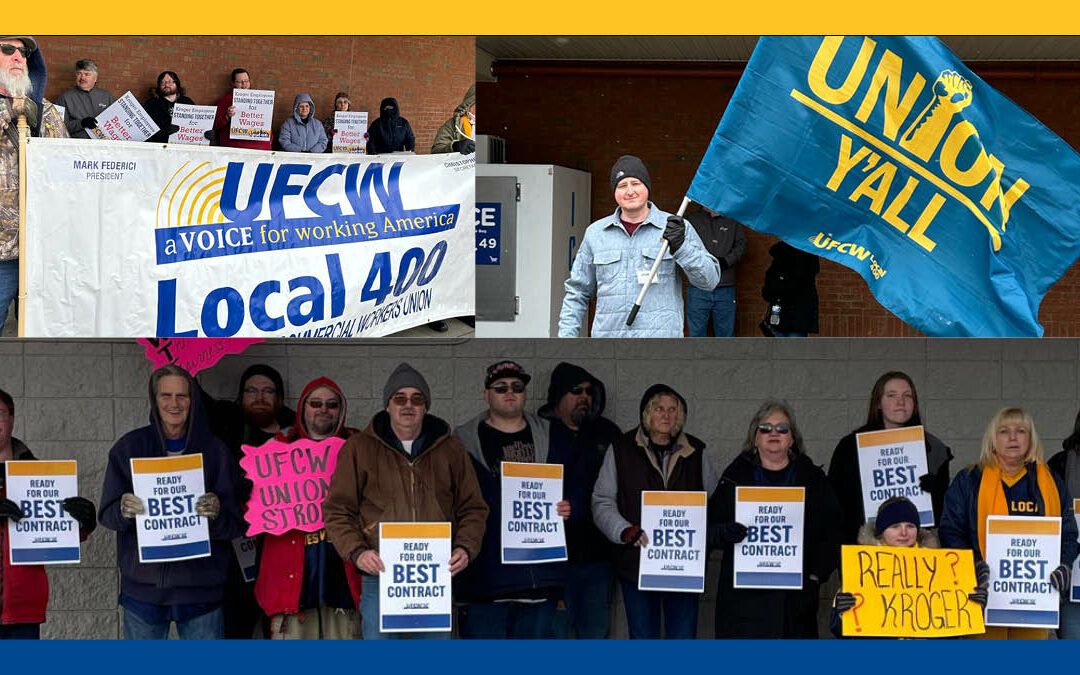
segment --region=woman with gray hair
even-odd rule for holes
[[[725,470],[709,505],[709,522],[718,524],[711,528],[712,543],[725,547],[720,572],[715,624],[717,638],[818,638],[817,615],[820,587],[836,568],[839,560],[840,533],[837,527],[841,513],[836,497],[823,471],[806,456],[803,440],[790,404],[770,399],[761,406],[752,419],[740,453]],[[736,487],[805,487],[804,530],[802,541],[803,553],[802,587],[796,590],[774,589],[734,589],[734,549],[747,537],[748,527],[735,519]]]

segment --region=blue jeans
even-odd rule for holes
[[[690,285],[687,290],[686,315],[690,337],[706,337],[710,312],[713,318],[714,337],[733,337],[736,311],[736,295],[734,286],[721,286],[709,292]]]
[[[215,610],[188,620],[176,622],[177,632],[180,639],[200,640],[219,639],[224,639],[224,609],[220,607]],[[149,640],[154,639],[167,639],[171,622],[151,623],[144,620],[135,613],[125,608],[124,612],[123,629],[125,639]]]
[[[579,639],[607,639],[610,633],[611,609],[614,586],[614,580],[611,565],[605,562],[590,562],[586,563],[570,563],[567,568],[565,595],[566,610],[558,614],[557,625],[558,637],[565,638],[575,636]]]
[[[1066,599],[1060,606],[1059,627],[1057,633],[1059,639],[1080,639],[1080,603],[1074,603]]]
[[[637,589],[637,584],[621,580],[624,602],[626,609],[629,637],[633,639],[691,639],[696,638],[699,594],[695,593],[651,591],[642,591]],[[661,624],[661,617],[665,630],[662,635]]]
[[[555,629],[556,605],[553,599],[538,603],[508,602],[485,602],[469,603],[460,609],[459,635],[465,639],[548,639],[556,637]]]
[[[12,302],[17,296],[18,292],[19,270],[19,260],[14,260],[0,261],[0,332],[2,332],[8,313],[9,307]]]
[[[379,577],[374,575],[362,574],[362,586],[360,604],[361,624],[363,639],[368,640],[391,639],[450,639],[452,632],[401,632],[383,633],[380,629],[379,606]]]

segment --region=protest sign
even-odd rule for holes
[[[251,344],[262,342],[262,338],[137,338],[137,342],[145,347],[145,355],[151,362],[154,369],[169,364],[179,365],[193,375],[216,364],[224,355],[241,353]]]
[[[1060,593],[1050,584],[1050,574],[1060,563],[1061,518],[1052,517],[987,516],[986,561],[990,568],[990,590],[986,613],[986,625],[1039,628],[1058,628]]]
[[[183,560],[211,556],[208,522],[195,512],[195,501],[205,493],[202,454],[155,458],[131,458],[132,492],[144,502],[145,512],[135,516],[140,563],[151,563]]]
[[[801,589],[803,582],[805,487],[736,487],[735,520],[747,526],[747,536],[743,541],[734,545],[734,588]]]
[[[934,523],[931,495],[923,491],[919,484],[919,477],[928,473],[924,430],[922,426],[909,427],[868,432],[856,434],[859,468],[862,482],[864,513],[867,522],[874,522],[880,504],[892,497],[903,497],[909,499],[918,509],[921,527],[932,527]]]
[[[334,131],[331,150],[335,153],[343,153],[364,154],[366,150],[368,119],[368,112],[334,111]]]
[[[64,499],[78,495],[77,466],[75,460],[47,461],[25,461],[11,460],[6,462],[6,497],[18,505],[24,516],[19,520],[7,519],[11,565],[80,563],[80,539],[78,522],[64,510],[61,503]]]
[[[476,265],[501,265],[501,212],[502,204],[498,202],[488,203],[477,203],[475,209]]]
[[[706,516],[707,492],[642,491],[641,526],[648,538],[648,544],[640,548],[638,590],[653,590],[704,593]]]
[[[563,465],[509,462],[501,462],[501,561],[505,564],[524,564],[563,561],[568,560],[563,519],[557,514],[556,504],[562,500],[563,476]]]
[[[381,632],[446,632],[451,630],[451,575],[449,569],[449,560],[451,556],[451,523],[379,523],[379,553],[386,570],[379,575],[379,619]]]
[[[239,462],[247,477],[254,485],[244,516],[249,525],[246,535],[251,536],[260,533],[281,534],[294,529],[307,532],[315,532],[323,528],[323,502],[329,490],[329,483],[337,462],[338,454],[345,440],[336,436],[321,440],[301,439],[291,443],[271,440],[258,447],[242,445],[243,456]]]
[[[960,550],[879,546],[846,546],[842,546],[842,590],[856,596],[856,607],[843,613],[843,635],[866,637],[948,637],[985,633],[982,608],[967,597],[976,587],[973,553],[969,550]]]
[[[439,319],[475,314],[475,278],[473,225],[475,157],[456,154],[412,156],[318,155],[165,144],[88,144],[74,139],[32,139],[28,149],[26,322],[23,336],[48,337],[380,337]]]
[[[89,137],[98,139],[142,142],[157,132],[159,128],[129,91],[128,91],[97,116],[97,127],[87,130]]]
[[[179,127],[178,131],[169,136],[168,142],[174,144],[209,145],[211,141],[205,136],[206,132],[213,128],[213,124],[216,114],[217,106],[205,106],[189,104],[175,103],[172,110],[171,123]]]
[[[271,131],[275,93],[271,90],[241,89],[233,89],[233,96],[234,115],[231,119],[230,132],[230,140],[268,141],[271,139]]]
[[[1072,580],[1070,596],[1070,601],[1076,603],[1080,603],[1080,556],[1078,556],[1073,565],[1072,574]],[[1077,523],[1078,529],[1080,529],[1080,499],[1074,499],[1073,509],[1074,513],[1074,517]]]
[[[66,110],[65,106],[59,105],[54,103],[53,105],[57,113],[63,121]]]
[[[232,539],[232,543],[237,562],[245,582],[249,583],[255,581],[257,576],[257,556],[256,539],[252,537],[243,536]]]

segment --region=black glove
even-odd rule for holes
[[[475,152],[475,141],[469,139],[457,140],[452,145],[452,149],[457,152],[463,155],[471,154]]]
[[[977,585],[976,589],[984,589],[988,588],[990,573],[990,566],[983,560],[977,560],[974,565]]]
[[[841,614],[855,607],[857,603],[855,596],[853,594],[841,591],[838,591],[834,598],[833,607]]]
[[[672,254],[676,253],[683,243],[685,239],[685,222],[682,217],[674,215],[669,215],[662,237],[668,241],[670,250]]]
[[[98,126],[96,119],[93,117],[86,117],[81,120],[81,125],[83,129],[92,129]]]
[[[208,129],[203,134],[205,139],[209,141],[213,142],[215,138],[215,133],[214,129]]]
[[[10,519],[18,522],[24,515],[19,506],[14,501],[4,498],[0,498],[0,519]]]
[[[170,124],[167,130],[169,136],[176,134],[180,131],[180,125]]]
[[[97,525],[96,512],[96,508],[92,501],[82,497],[76,496],[67,498],[61,502],[62,507],[79,523],[80,530],[84,531],[88,534],[94,531]]]
[[[931,493],[934,486],[934,478],[932,474],[927,473],[919,477],[919,485],[922,492]]]
[[[1052,586],[1062,594],[1066,593],[1069,587],[1071,574],[1068,566],[1062,564],[1050,573],[1050,581]]]
[[[985,608],[988,601],[988,590],[985,586],[981,588],[978,588],[974,591],[968,594],[968,599],[982,608]]]
[[[726,522],[719,525],[719,534],[722,541],[729,544],[735,544],[744,540],[748,531],[746,526],[737,522]]]

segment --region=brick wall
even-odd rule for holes
[[[685,395],[689,405],[688,430],[706,442],[710,458],[719,472],[735,457],[753,412],[766,397],[785,397],[793,403],[810,456],[819,464],[827,464],[837,440],[864,421],[869,391],[880,373],[899,368],[915,379],[926,428],[950,445],[956,457],[953,472],[976,461],[983,428],[996,410],[1006,404],[1022,404],[1032,412],[1048,454],[1056,453],[1071,429],[1080,403],[1080,340],[964,340],[884,339],[615,341],[609,340],[392,340],[315,343],[275,341],[250,347],[243,355],[228,356],[198,378],[213,396],[233,398],[240,373],[254,362],[270,363],[284,375],[290,405],[308,380],[326,374],[337,380],[349,400],[349,424],[362,427],[379,408],[383,382],[399,361],[406,360],[423,373],[432,388],[432,413],[458,425],[482,409],[482,376],[484,367],[503,358],[517,359],[532,375],[529,409],[535,410],[544,400],[552,368],[564,359],[581,365],[607,383],[607,415],[625,429],[636,424],[640,394],[654,382],[666,382]],[[146,424],[149,405],[145,391],[151,367],[134,341],[8,341],[0,341],[0,387],[16,398],[15,436],[24,440],[41,459],[78,459],[81,493],[98,503],[110,446],[125,432]],[[49,569],[52,588],[46,638],[117,638],[120,634],[115,536],[101,527],[83,546],[83,564]],[[699,635],[711,637],[717,571],[712,560],[700,613]],[[625,636],[624,613],[616,607],[616,635]]]
[[[593,220],[612,212],[615,206],[609,182],[611,164],[622,154],[637,154],[646,161],[653,181],[652,199],[672,212],[681,201],[736,84],[737,76],[655,74],[655,68],[647,74],[536,75],[500,74],[496,83],[480,82],[477,86],[481,131],[507,139],[509,163],[562,165],[592,173]],[[863,279],[854,271],[823,258],[817,280],[821,336],[915,336],[920,334],[876,302]],[[984,78],[1075,147],[1080,147],[1080,120],[1075,113],[1075,102],[1080,95],[1080,79],[996,79],[989,73]],[[757,328],[766,307],[759,294],[770,259],[767,251],[776,238],[748,231],[748,248],[738,267],[736,336],[760,335]],[[1044,298],[1039,315],[1047,336],[1080,336],[1080,266],[1074,265]]]
[[[474,41],[471,37],[263,36],[60,36],[38,38],[50,71],[46,97],[52,99],[74,84],[74,62],[81,58],[93,58],[101,69],[98,85],[118,96],[128,90],[144,102],[162,70],[175,70],[188,94],[198,104],[209,105],[232,89],[230,73],[237,66],[249,70],[253,88],[275,90],[274,131],[292,113],[295,94],[310,93],[320,120],[333,112],[333,96],[342,89],[350,94],[353,111],[369,111],[369,121],[377,118],[379,102],[386,97],[397,97],[402,115],[409,120],[415,133],[417,153],[428,153],[437,129],[451,114],[474,79]]]

